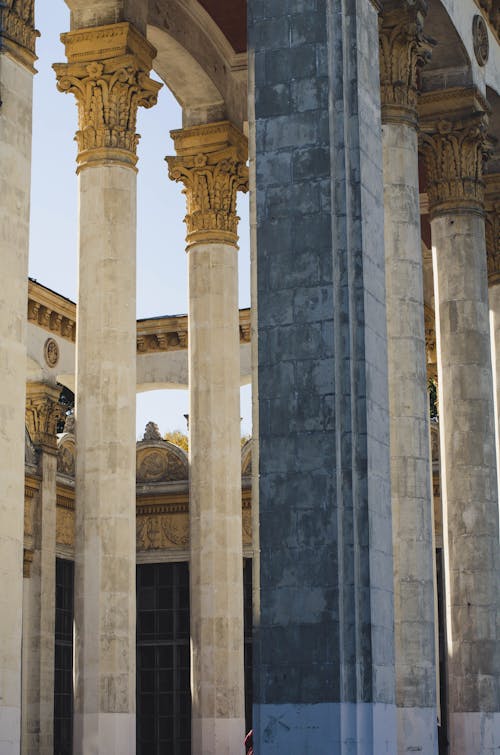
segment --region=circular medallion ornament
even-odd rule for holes
[[[44,355],[46,363],[50,367],[55,367],[59,360],[59,348],[57,342],[52,338],[48,338],[45,343],[44,348]]]
[[[483,17],[480,15],[475,15],[473,21],[473,43],[476,59],[479,65],[483,66],[487,63],[489,56],[489,40],[487,27]]]

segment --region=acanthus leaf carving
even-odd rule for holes
[[[34,28],[34,0],[4,0],[0,5],[0,48],[5,47],[10,48],[9,42],[13,43],[15,50],[19,55],[21,62],[32,66],[36,58],[35,52],[36,38],[41,34]]]
[[[382,115],[383,122],[407,122],[413,125],[417,123],[418,70],[430,60],[433,42],[424,35],[424,21],[427,10],[427,3],[423,0],[410,1],[404,0],[404,2],[390,2],[385,4],[383,13],[380,18],[379,38]]]
[[[233,245],[237,244],[237,229],[239,219],[236,212],[237,191],[248,192],[247,146],[245,137],[227,122],[171,132],[178,156],[166,158],[171,179],[184,185],[183,192],[186,196],[187,210],[185,221],[187,228],[187,241],[188,247],[194,243],[224,242]]]
[[[486,176],[486,203],[485,224],[487,259],[488,278],[490,286],[500,283],[500,174],[491,174]]]
[[[149,44],[127,23],[68,33],[63,35],[69,63],[54,65],[59,91],[74,94],[77,102],[79,127],[75,137],[79,151],[78,160],[80,167],[87,162],[115,160],[128,165],[135,166],[137,145],[140,137],[136,132],[137,111],[139,107],[149,108],[156,104],[158,93],[162,85],[149,77],[154,51]]]
[[[56,435],[58,422],[65,416],[66,408],[59,403],[60,389],[48,385],[36,384],[27,384],[26,413],[26,426],[33,444],[55,453],[57,441]]]
[[[455,120],[442,119],[422,124],[421,144],[427,176],[429,205],[431,216],[448,212],[465,210],[482,213],[484,208],[484,190],[483,167],[489,153],[487,130],[488,119],[485,112],[475,112],[468,117]]]

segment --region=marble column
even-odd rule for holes
[[[26,365],[26,312],[28,261],[33,82],[36,32],[34,28],[33,2],[3,3],[0,9],[0,275],[3,293],[0,297],[0,460],[1,468],[0,517],[0,635],[0,752],[4,755],[18,755],[20,746],[21,714],[21,640],[23,573],[24,448],[25,434],[24,424]]]
[[[236,196],[238,190],[247,190],[247,140],[227,121],[171,132],[178,157],[167,158],[171,178],[184,184],[187,201],[187,242],[189,281],[190,496],[190,579],[192,668],[192,754],[218,753],[228,755],[243,751],[244,727],[244,670],[240,455],[240,383]]]
[[[434,569],[433,526],[424,312],[422,255],[419,196],[417,117],[417,70],[430,56],[430,47],[423,34],[426,2],[393,2],[385,3],[380,30],[380,56],[384,182],[386,295],[390,426],[395,632],[396,698],[398,718],[398,751],[416,750],[431,755],[437,752],[436,674],[434,636]]]
[[[132,25],[126,22],[75,31],[62,35],[69,63],[55,65],[59,91],[74,93],[78,104],[79,126],[76,137],[78,145],[79,217],[79,270],[76,389],[77,441],[75,568],[75,683],[74,753],[135,753],[135,410],[136,382],[136,148],[139,137],[136,132],[137,107],[155,105],[159,85],[148,77],[155,51]]]
[[[421,102],[422,149],[425,163],[431,220],[434,272],[439,393],[441,482],[446,593],[450,751],[455,755],[495,752],[500,746],[500,657],[498,652],[499,634],[500,559],[492,368],[491,363],[485,240],[483,162],[486,143],[487,106],[480,94],[472,89],[456,89],[423,95]]]
[[[488,281],[488,289],[490,313],[490,324],[491,346],[494,386],[495,423],[497,465],[497,473],[500,468],[500,321],[500,172],[488,173],[485,177],[486,190],[485,195],[486,215],[485,220]]]
[[[59,403],[60,389],[51,385],[39,383],[29,383],[27,387],[26,425],[34,445],[38,452],[38,464],[40,475],[40,486],[35,517],[35,539],[29,579],[25,580],[27,619],[29,623],[25,622],[23,654],[23,683],[22,728],[22,755],[53,755],[55,616],[56,520],[57,422],[64,414],[64,408]]]

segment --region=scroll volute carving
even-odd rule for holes
[[[247,140],[233,125],[226,121],[207,125],[170,132],[177,152],[177,157],[167,157],[170,179],[183,183],[187,206],[187,213],[185,220],[187,227],[187,246],[197,243],[227,243],[233,245],[237,244],[237,228],[239,219],[236,212],[237,191],[248,191]]]
[[[140,106],[149,108],[156,104],[158,92],[162,85],[148,77],[156,51],[130,23],[120,23],[72,32],[62,35],[68,60],[68,64],[54,64],[58,89],[63,92],[74,94],[78,104],[79,128],[76,135],[79,151],[78,161],[81,166],[89,162],[116,161],[135,167],[137,145],[140,137],[136,132],[137,111]]]
[[[417,126],[418,70],[430,59],[433,45],[432,41],[424,35],[424,22],[427,11],[427,0],[416,0],[414,2],[390,0],[384,6],[384,11],[380,18],[379,36],[382,113],[382,122],[405,122]]]
[[[473,90],[459,90],[444,93],[424,95],[421,100],[421,150],[423,155],[428,183],[428,197],[431,217],[451,212],[474,211],[482,214],[484,210],[484,181],[483,177],[484,165],[490,153],[490,142],[487,135],[488,123],[488,106],[480,94]]]

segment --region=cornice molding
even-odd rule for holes
[[[74,343],[76,338],[76,328],[77,308],[75,303],[35,282],[29,279],[28,286],[28,322],[68,341]],[[142,319],[137,321],[137,355],[153,354],[160,352],[186,350],[188,346],[188,319],[186,315]],[[249,343],[251,338],[250,308],[240,310],[240,344]]]

